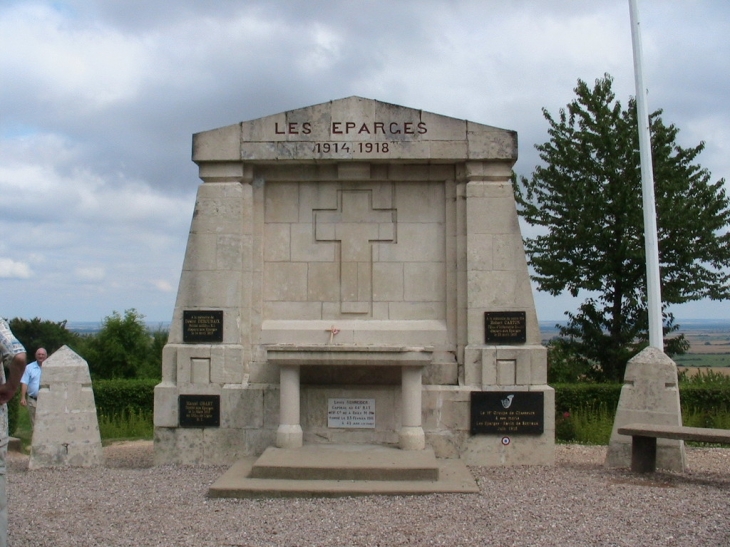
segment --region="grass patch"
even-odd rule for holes
[[[683,422],[685,426],[705,428],[726,429],[730,429],[730,414],[726,408],[722,408],[717,410],[693,409],[683,414]]]
[[[152,413],[133,409],[128,409],[119,414],[109,416],[105,415],[99,416],[99,427],[102,440],[133,440],[142,439],[149,440],[153,438],[154,429]]]
[[[98,422],[102,443],[106,445],[109,441],[128,440],[152,440],[154,435],[153,416],[152,412],[145,412],[141,410],[129,409],[119,414],[98,416]],[[13,436],[19,438],[25,451],[29,451],[32,443],[32,430],[28,412],[25,407],[21,407],[18,417],[17,426]]]
[[[597,407],[583,407],[571,412],[565,412],[556,416],[556,443],[572,443],[590,445],[608,445],[609,443],[615,417],[614,412],[609,411],[604,404]],[[693,427],[723,429],[730,429],[730,412],[727,408],[723,407],[718,409],[694,409],[683,412],[683,425]],[[688,442],[688,446],[728,446],[726,445],[711,445],[704,443]]]
[[[583,407],[570,412],[566,412],[556,417],[556,442],[573,443],[589,445],[605,445],[609,443],[614,421],[614,413],[608,410],[605,404],[597,407]]]
[[[30,423],[30,417],[26,407],[20,406],[17,418],[16,430],[12,435],[20,440],[23,448],[30,447],[32,438],[32,429]]]

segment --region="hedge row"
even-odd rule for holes
[[[114,380],[98,380],[93,383],[94,396],[98,415],[117,415],[128,409],[133,409],[152,413],[154,404],[154,386],[160,382],[154,379],[138,379],[132,380],[116,379]],[[572,411],[583,408],[598,408],[602,406],[612,412],[617,408],[622,384],[555,384],[555,407],[557,412]],[[680,385],[680,396],[683,412],[718,409],[730,410],[730,387]],[[14,432],[14,425],[17,419],[19,397],[17,395],[9,405],[10,430]]]
[[[570,411],[581,408],[596,408],[603,406],[612,412],[616,409],[619,401],[622,384],[554,384],[556,401],[555,406],[557,412]],[[707,386],[685,385],[680,384],[680,399],[683,412],[703,410],[730,410],[730,386]]]
[[[160,381],[155,379],[117,379],[113,380],[97,380],[93,382],[94,397],[98,415],[119,415],[129,409],[152,413],[154,404],[154,388]],[[8,404],[9,431],[15,431],[17,426],[18,414],[20,410],[20,389]]]
[[[118,414],[129,407],[147,412],[153,411],[153,389],[159,380],[96,380],[93,385],[98,414]],[[586,408],[603,406],[612,411],[617,407],[622,386],[621,384],[555,384],[556,396],[555,410],[561,412],[581,408]],[[689,410],[730,409],[730,387],[680,385],[680,397],[683,409]]]
[[[96,380],[93,384],[94,396],[98,415],[118,415],[128,409],[140,410],[144,412],[152,412],[154,403],[154,388],[160,381],[155,379],[116,379],[112,380]]]

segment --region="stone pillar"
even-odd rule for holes
[[[300,422],[300,369],[299,365],[282,365],[280,368],[280,424],[277,431],[276,444],[279,448],[300,448],[303,444],[303,434]]]
[[[231,453],[246,453],[246,432],[242,425],[248,417],[237,414],[241,404],[241,394],[248,378],[248,367],[251,360],[250,335],[253,228],[253,169],[238,162],[226,161],[202,165],[199,174],[203,182],[198,189],[168,342],[163,351],[162,380],[154,390],[155,463],[193,464],[204,461],[210,463],[229,460]],[[221,404],[221,428],[179,428],[178,397],[186,394],[220,395]],[[223,342],[185,342],[183,334],[183,315],[186,310],[215,310],[223,312]]]
[[[425,435],[422,426],[422,367],[412,367],[402,366],[402,425],[399,434],[399,443],[402,450],[423,450],[425,447]]]
[[[539,435],[515,434],[480,434],[470,436],[460,457],[470,465],[517,465],[554,463],[554,390],[547,385],[547,369],[546,350],[542,345],[512,186],[510,181],[512,162],[475,162],[466,162],[462,178],[466,182],[464,191],[465,237],[466,285],[465,298],[467,322],[464,356],[464,384],[475,390],[498,392],[506,394],[520,392],[543,392],[543,433]],[[525,343],[486,343],[484,312],[511,312],[525,312]]]

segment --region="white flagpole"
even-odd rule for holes
[[[646,103],[646,88],[643,81],[642,48],[637,0],[629,0],[631,21],[637,109],[641,167],[644,228],[646,260],[648,309],[649,321],[649,345],[663,351],[663,330],[662,307],[659,264],[654,186],[648,113]]]

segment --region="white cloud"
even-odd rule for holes
[[[30,96],[42,104],[63,103],[67,115],[74,113],[93,111],[113,103],[134,98],[146,76],[151,73],[145,43],[140,37],[125,35],[114,29],[100,25],[73,24],[61,12],[40,3],[18,3],[5,11],[0,19],[0,50],[13,51],[12,55],[0,55],[0,76],[4,82],[12,81]]]
[[[520,141],[519,173],[528,175],[538,159],[532,144],[548,139],[541,106],[554,113],[571,100],[577,78],[590,81],[608,71],[616,78],[614,87],[622,103],[634,93],[628,5],[613,0],[504,2],[477,0],[379,0],[340,2],[253,0],[245,2],[128,2],[100,0],[34,0],[0,3],[0,217],[0,255],[19,260],[1,271],[27,272],[28,278],[0,285],[1,313],[75,320],[98,319],[113,311],[135,307],[154,320],[170,320],[198,180],[190,156],[191,133],[350,95],[358,95],[517,130]],[[689,3],[646,0],[640,5],[651,108],[665,107],[665,120],[679,123],[681,140],[689,146],[706,139],[708,148],[699,160],[718,178],[730,176],[730,107],[728,101],[730,54],[727,25],[730,3],[700,0]],[[541,316],[561,317],[563,301],[551,308],[540,298]]]
[[[169,281],[163,280],[154,280],[153,284],[159,291],[167,293],[173,292],[177,289]]]
[[[8,258],[0,258],[0,278],[9,278],[26,279],[32,277],[32,272],[29,265],[23,262],[19,262]]]
[[[98,282],[104,280],[106,276],[106,271],[104,267],[94,266],[88,267],[80,267],[75,270],[76,276],[80,279],[84,281],[93,282]]]
[[[152,188],[146,183],[119,176],[109,179],[81,166],[70,167],[78,161],[78,152],[73,145],[56,135],[37,134],[14,139],[0,140],[0,194],[14,198],[0,203],[0,211],[12,209],[16,215],[35,220],[39,223],[55,222],[75,224],[82,222],[96,223],[95,230],[102,231],[121,225],[136,229],[142,228],[142,224],[162,226],[177,225],[190,218],[186,213],[191,207],[188,196],[169,196]]]

